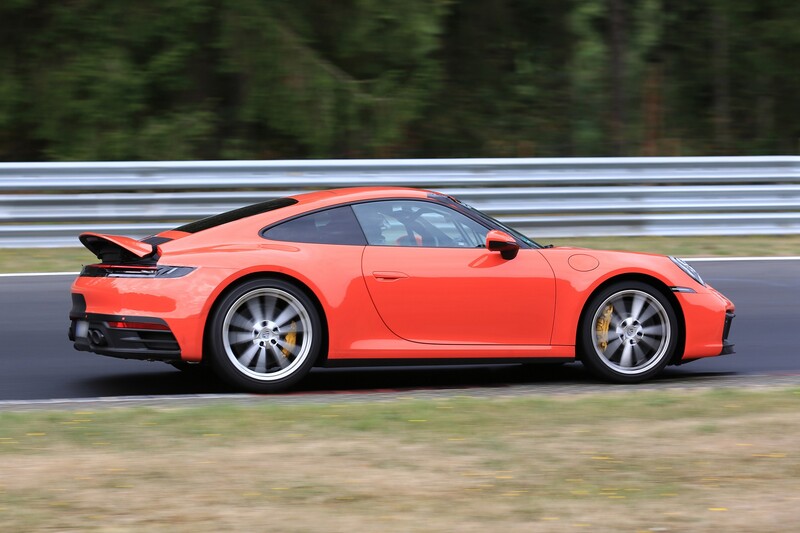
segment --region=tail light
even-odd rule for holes
[[[140,267],[100,265],[89,265],[83,267],[80,276],[85,277],[102,277],[125,278],[176,278],[185,276],[195,270],[195,267],[171,266],[164,265],[152,267],[146,266]]]
[[[107,325],[111,328],[120,329],[153,330],[169,331],[169,327],[165,324],[149,322],[121,321],[109,321]]]

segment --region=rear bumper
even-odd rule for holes
[[[164,320],[151,317],[98,314],[85,312],[85,303],[81,295],[73,294],[73,307],[70,313],[69,339],[73,342],[76,350],[92,352],[102,355],[128,359],[170,361],[181,361],[179,344]]]

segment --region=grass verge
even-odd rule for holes
[[[0,413],[0,523],[5,531],[314,531],[629,531],[644,530],[741,531],[792,530],[800,520],[800,408],[800,389],[763,391],[631,391],[579,397],[409,400],[321,405],[274,405],[267,398],[257,406],[216,405],[178,409],[129,408],[88,411]]]
[[[85,248],[69,247],[71,248],[34,248],[28,249],[0,248],[0,273],[23,272],[78,272],[84,264],[97,263],[97,258]]]
[[[605,237],[581,238],[541,239],[542,244],[552,243],[557,246],[573,246],[591,248],[648,252],[689,257],[710,256],[795,256],[800,255],[800,235],[777,235],[775,236],[762,236],[668,237]],[[79,271],[81,265],[97,262],[96,258],[85,248],[67,248],[0,249],[0,273],[19,272],[42,272]]]
[[[557,246],[573,246],[600,249],[620,250],[646,252],[685,257],[736,256],[800,256],[800,235],[769,235],[767,236],[697,236],[673,237],[606,237],[584,238],[542,239],[541,243],[551,243]]]

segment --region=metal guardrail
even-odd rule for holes
[[[370,185],[390,185],[432,188],[455,196],[537,238],[575,236],[800,234],[800,156],[770,157],[495,159],[260,161],[60,163],[0,163],[0,247],[78,246],[77,235],[88,230],[142,237],[183,223],[262,200],[313,189]]]

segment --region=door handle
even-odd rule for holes
[[[401,279],[408,278],[409,276],[403,272],[391,271],[377,271],[372,273],[372,276],[378,281],[395,281]]]

